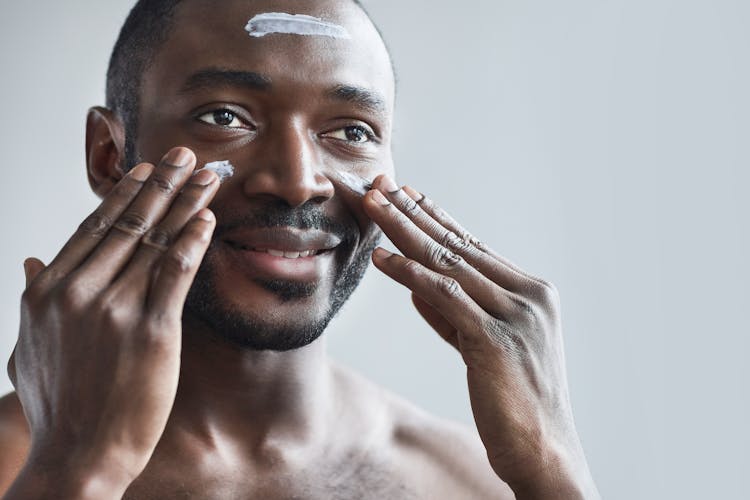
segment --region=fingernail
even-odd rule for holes
[[[215,218],[213,212],[208,209],[204,208],[197,213],[196,216],[197,217],[202,220],[208,222],[212,222]]]
[[[413,199],[413,200],[418,202],[423,200],[425,196],[412,188],[408,186],[404,186],[403,189],[406,194]]]
[[[399,190],[399,188],[393,179],[388,176],[382,176],[380,182],[380,189],[386,191],[387,193],[391,193],[395,192]]]
[[[130,171],[130,176],[134,179],[139,182],[143,182],[148,179],[151,174],[153,167],[149,164],[139,164]]]
[[[190,165],[194,159],[194,154],[189,149],[182,147],[178,148],[175,148],[169,152],[168,157],[164,160],[169,164],[178,167],[186,167]]]
[[[392,256],[394,254],[380,247],[377,247],[373,253],[373,255],[376,259],[381,260],[386,259]]]
[[[194,172],[189,181],[190,184],[205,186],[212,184],[216,180],[218,179],[217,175],[213,171],[209,170],[202,170],[204,169]]]
[[[372,193],[372,197],[375,202],[382,206],[385,206],[390,205],[390,201],[383,195],[381,191],[377,190],[373,190]]]

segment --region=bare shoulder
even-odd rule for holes
[[[404,399],[350,372],[347,376],[357,388],[360,395],[370,402],[370,414],[379,414],[387,432],[381,434],[383,446],[388,448],[396,469],[403,475],[406,482],[414,486],[418,498],[442,498],[475,500],[484,499],[504,500],[516,498],[511,489],[492,471],[483,445],[476,431],[465,426],[431,415]]]
[[[30,441],[30,435],[20,402],[14,392],[0,398],[0,441],[1,445],[0,450],[0,497],[5,493],[19,472],[26,458]]]

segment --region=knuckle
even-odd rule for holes
[[[415,200],[410,197],[406,196],[403,202],[401,207],[402,211],[408,215],[417,213],[422,210],[419,205]]]
[[[468,251],[470,247],[470,243],[466,239],[459,237],[454,231],[446,230],[440,240],[441,245],[455,252],[463,252]]]
[[[86,294],[85,287],[80,283],[76,281],[71,281],[64,284],[56,291],[55,298],[55,302],[60,310],[67,312],[72,312],[81,310],[84,305]]]
[[[95,212],[88,216],[79,226],[78,231],[81,233],[94,237],[102,237],[107,234],[113,222],[107,215]]]
[[[119,218],[114,227],[132,235],[143,236],[149,228],[148,220],[141,214],[134,212],[127,212]]]
[[[148,181],[156,190],[165,195],[170,195],[176,191],[176,185],[173,180],[166,176],[162,174],[155,173]]]
[[[537,284],[535,292],[540,302],[545,305],[552,306],[559,304],[560,297],[559,292],[556,286],[550,282],[543,280],[537,280]]]
[[[172,240],[172,233],[164,228],[158,227],[151,229],[144,234],[143,238],[143,242],[149,245],[154,246],[158,248],[164,247],[168,247]]]
[[[435,268],[441,270],[451,270],[459,266],[463,260],[460,256],[441,245],[433,244],[435,245],[429,245],[426,251],[426,261],[430,263]]]
[[[457,280],[446,276],[442,276],[438,279],[437,286],[440,293],[444,296],[449,298],[453,298],[457,297],[461,294],[462,290],[460,285]]]
[[[180,274],[188,273],[193,267],[193,259],[187,253],[180,251],[175,251],[166,255],[163,266],[169,272]]]
[[[510,299],[513,304],[516,308],[523,316],[532,317],[536,315],[536,310],[532,303],[526,299],[518,296],[511,296]]]
[[[97,301],[95,307],[102,322],[109,332],[114,334],[120,332],[127,322],[128,313],[115,297],[109,294],[103,294]]]

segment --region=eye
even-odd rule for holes
[[[211,125],[215,125],[228,128],[243,128],[247,125],[233,112],[226,109],[219,109],[204,114],[198,117],[198,120]]]
[[[362,126],[356,125],[358,126],[349,126],[338,129],[325,134],[324,135],[331,138],[352,143],[362,144],[370,142],[375,139],[374,134],[368,129]]]

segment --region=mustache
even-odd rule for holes
[[[291,207],[282,201],[265,204],[251,212],[233,215],[228,214],[218,218],[213,237],[214,241],[221,239],[223,235],[237,228],[255,228],[260,229],[280,227],[304,230],[320,230],[337,236],[346,241],[357,240],[358,227],[354,221],[344,221],[326,214],[320,206],[308,203],[299,207]]]

